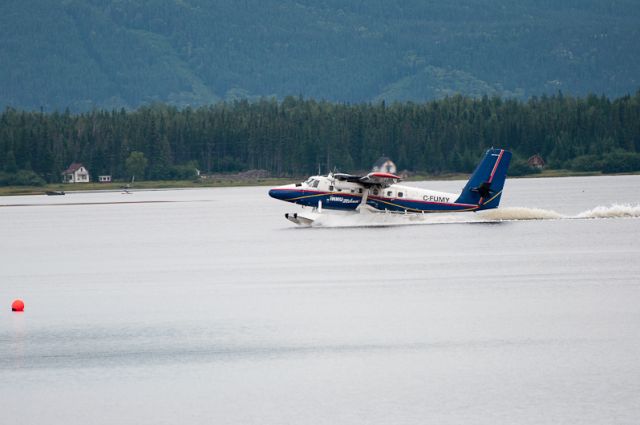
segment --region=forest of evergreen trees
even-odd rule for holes
[[[94,111],[81,114],[30,112],[8,108],[0,114],[0,185],[60,182],[62,172],[71,162],[82,162],[93,175],[110,174],[117,179],[130,179],[126,164],[132,153],[140,152],[147,161],[144,178],[165,179],[186,178],[194,166],[207,173],[263,169],[275,176],[298,176],[335,169],[347,172],[365,171],[381,154],[391,157],[401,170],[436,174],[446,172],[470,172],[485,149],[492,146],[510,149],[516,155],[509,174],[516,175],[528,172],[524,159],[539,152],[550,168],[610,172],[640,171],[640,96],[639,92],[615,99],[595,95],[579,98],[561,95],[534,97],[527,101],[485,97],[478,99],[456,96],[423,103],[342,104],[291,97],[278,101],[270,99],[215,104],[207,107],[178,109],[161,103],[133,110]]]

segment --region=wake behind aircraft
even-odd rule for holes
[[[315,214],[326,209],[358,212],[365,208],[369,211],[403,213],[443,213],[478,211],[495,208],[499,205],[512,152],[503,149],[491,148],[486,153],[459,195],[396,184],[402,179],[392,173],[374,172],[361,176],[339,173],[331,173],[326,176],[313,176],[304,182],[277,187],[270,190],[269,195],[274,198],[312,208]],[[311,225],[314,219],[314,214],[287,213],[285,217],[296,224]]]

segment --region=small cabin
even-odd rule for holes
[[[398,171],[396,165],[390,158],[383,156],[376,161],[373,166],[372,169],[373,172],[382,172],[394,174]]]
[[[527,163],[530,167],[535,168],[541,169],[545,167],[545,162],[542,157],[538,154],[536,154],[532,156],[527,160]]]
[[[62,172],[63,180],[64,183],[86,183],[90,181],[90,176],[88,170],[80,163],[72,163],[66,170]]]
[[[111,175],[102,175],[98,176],[98,181],[101,183],[108,183],[112,182],[112,178]]]

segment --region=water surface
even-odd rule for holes
[[[74,193],[59,197],[36,196],[0,198],[0,308],[0,396],[3,423],[45,424],[211,424],[391,424],[542,424],[636,424],[640,415],[640,221],[639,215],[640,176],[508,180],[500,213],[432,217],[411,223],[394,217],[346,222],[328,218],[322,228],[297,228],[282,216],[296,207],[268,198],[266,188],[230,188],[119,193]],[[414,183],[441,191],[458,192],[465,182]],[[12,299],[25,299],[25,313],[10,313]]]

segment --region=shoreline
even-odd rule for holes
[[[138,181],[128,190],[163,190],[226,187],[261,186],[274,186],[288,184],[303,179],[305,177],[241,179],[234,177],[219,176],[221,177],[212,179],[193,181],[186,180],[172,181]],[[63,191],[67,193],[113,191],[122,191],[127,186],[127,182],[95,183],[79,183],[71,184],[57,183],[40,186],[10,186],[0,187],[0,196],[45,195],[47,191]],[[607,174],[599,172],[575,172],[567,170],[545,170],[541,172],[519,176],[507,177],[511,179],[532,178],[567,177],[604,176],[631,175],[636,175],[640,172]],[[469,178],[469,174],[463,173],[450,173],[437,175],[419,174],[409,177],[403,181],[409,182],[420,181],[451,180],[465,180]]]

